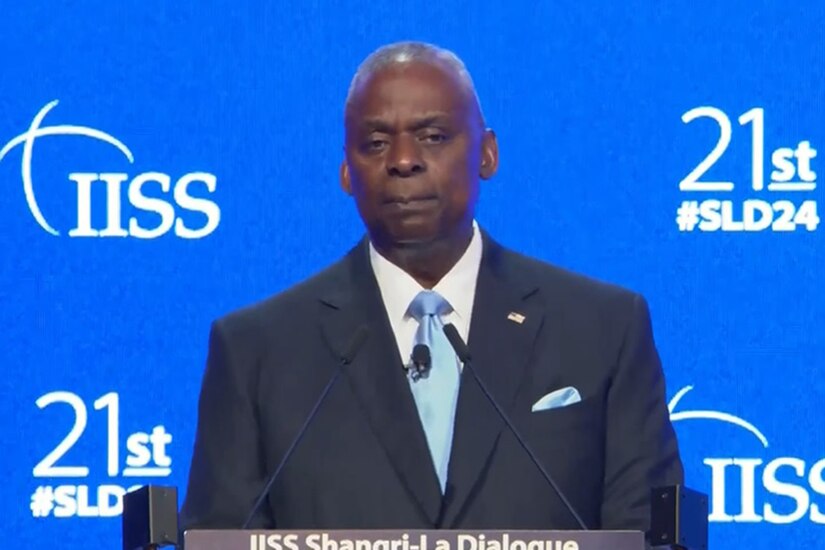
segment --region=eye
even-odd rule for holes
[[[384,150],[388,145],[388,141],[384,139],[378,138],[371,138],[366,141],[363,145],[363,149],[368,152],[380,152]]]
[[[438,131],[433,131],[425,134],[420,138],[424,143],[429,144],[438,144],[442,143],[447,140],[447,135],[442,132]]]

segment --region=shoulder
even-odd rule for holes
[[[537,288],[544,299],[556,305],[574,306],[581,308],[631,308],[639,301],[644,301],[643,296],[634,290],[578,272],[502,247],[500,254],[509,278],[518,280],[521,286]]]
[[[569,343],[577,343],[583,347],[609,351],[611,356],[617,354],[630,334],[640,333],[652,341],[652,330],[648,305],[644,297],[634,290],[561,267],[505,248],[500,248],[501,268],[507,279],[514,282],[527,293],[532,293],[528,299],[541,302],[546,320],[550,321],[554,331]]]
[[[543,345],[559,358],[560,364],[570,364],[583,378],[576,383],[583,386],[619,376],[627,366],[634,375],[656,379],[661,370],[648,305],[641,294],[633,290],[505,249],[502,253],[502,262],[512,273],[512,280],[519,280],[518,286],[531,293],[527,299],[543,311]]]
[[[317,319],[317,313],[324,295],[340,290],[348,284],[348,255],[304,280],[275,294],[225,314],[214,321],[214,325],[229,338],[255,339],[268,338],[273,328],[277,327],[280,332],[298,332],[305,329]]]

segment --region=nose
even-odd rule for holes
[[[412,136],[405,136],[401,135],[396,138],[391,145],[389,153],[387,157],[387,170],[389,175],[395,177],[409,177],[426,171],[426,166],[422,158],[420,148],[416,139]]]

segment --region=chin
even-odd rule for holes
[[[424,247],[438,240],[436,235],[424,234],[401,234],[397,235],[393,235],[391,238],[392,243],[397,247],[411,248]]]
[[[387,233],[388,239],[397,246],[411,247],[424,246],[438,240],[440,234],[437,226],[435,227],[429,224],[400,224],[393,227],[388,227]]]

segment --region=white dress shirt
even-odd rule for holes
[[[425,289],[413,277],[385,258],[370,244],[370,260],[396,341],[402,363],[409,364],[418,323],[408,312],[409,306],[418,293]],[[431,289],[438,293],[450,304],[453,311],[442,317],[444,324],[453,323],[466,343],[468,339],[477,281],[482,255],[482,240],[477,223],[473,221],[473,237],[468,248],[451,270]]]

